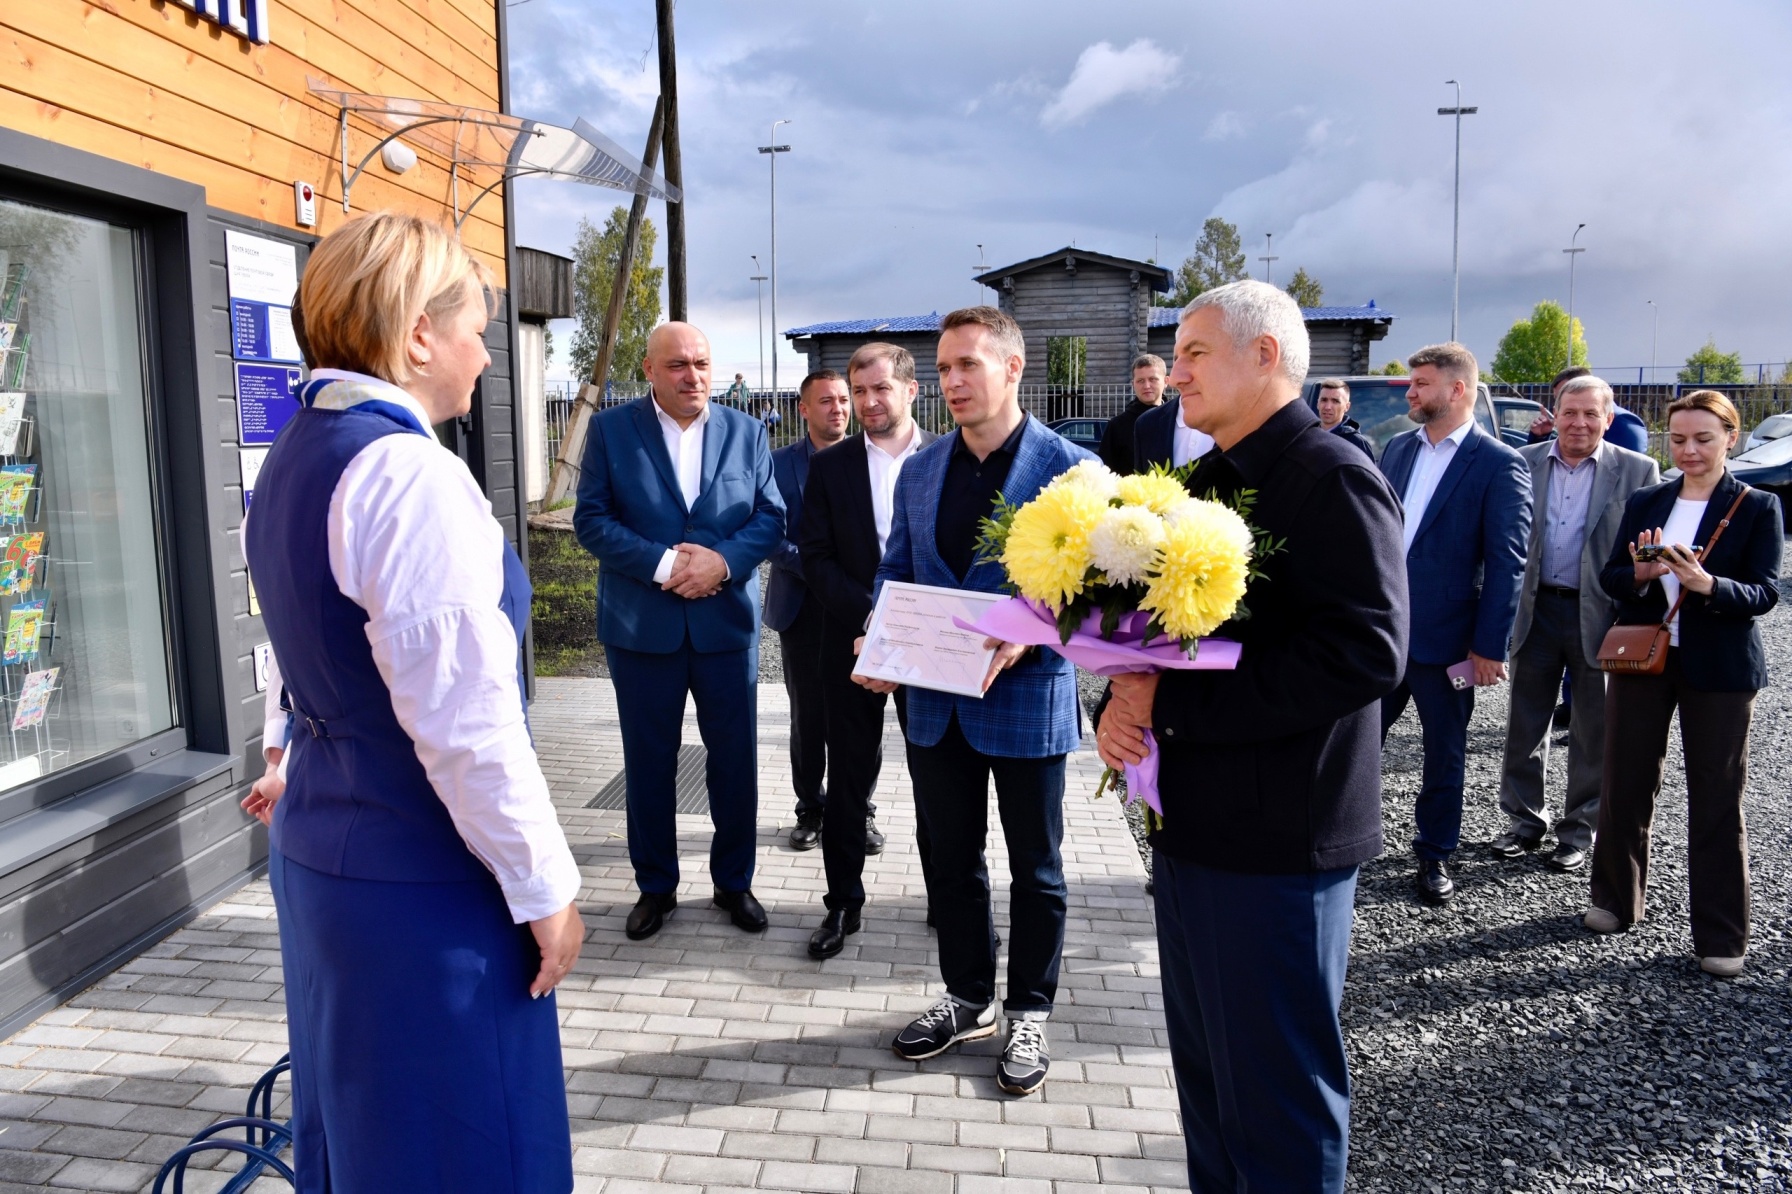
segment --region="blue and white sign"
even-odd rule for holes
[[[270,40],[268,13],[268,0],[176,0],[184,7],[259,44],[267,44]]]
[[[294,333],[290,307],[234,297],[230,300],[233,358],[241,360],[300,363],[302,359],[297,339]]]
[[[281,430],[301,408],[295,394],[301,383],[301,371],[297,366],[255,364],[238,362],[234,367],[241,444],[245,446],[270,446]]]

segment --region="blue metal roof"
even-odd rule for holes
[[[940,331],[941,317],[936,311],[925,315],[824,322],[788,330],[783,333],[786,337],[821,335],[859,335],[882,332],[887,333],[926,333]]]
[[[1395,317],[1389,310],[1379,308],[1373,300],[1366,304],[1359,306],[1327,306],[1301,309],[1304,321],[1310,323],[1314,322],[1356,320],[1391,320]],[[1149,328],[1173,327],[1177,325],[1182,308],[1174,306],[1152,306],[1149,315]]]

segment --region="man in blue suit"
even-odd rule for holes
[[[1529,469],[1521,455],[1478,427],[1473,415],[1479,374],[1475,356],[1459,343],[1425,347],[1410,357],[1409,417],[1421,427],[1390,440],[1379,465],[1403,503],[1405,549],[1412,614],[1408,665],[1401,685],[1382,702],[1382,739],[1410,702],[1417,707],[1423,730],[1423,779],[1416,805],[1417,893],[1427,903],[1443,903],[1456,891],[1447,864],[1459,843],[1468,727],[1476,687],[1501,683],[1526,560],[1531,513]]]
[[[990,779],[993,775],[1011,872],[1009,964],[1005,1008],[1010,1034],[996,1076],[1004,1091],[1027,1095],[1042,1086],[1050,1062],[1043,1027],[1053,1008],[1066,921],[1066,892],[1060,853],[1066,754],[1080,742],[1081,718],[1073,666],[1057,653],[991,641],[995,651],[981,700],[916,688],[907,696],[908,759],[920,821],[926,826],[931,899],[947,996],[895,1036],[894,1052],[912,1061],[933,1057],[956,1043],[995,1034],[996,942],[984,852]],[[1001,592],[1005,573],[997,561],[979,558],[974,547],[980,521],[991,515],[998,496],[1021,505],[1067,468],[1095,457],[1052,432],[1021,410],[1018,390],[1026,359],[1020,326],[999,308],[983,306],[956,310],[943,319],[937,359],[941,390],[957,429],[911,457],[897,478],[892,525],[874,590],[892,580],[991,593]],[[887,692],[896,686],[858,678],[865,687]]]
[[[709,863],[715,900],[744,931],[762,931],[767,917],[752,892],[756,814],[757,569],[781,539],[784,513],[773,477],[767,432],[753,416],[709,402],[711,364],[708,338],[691,324],[661,324],[649,337],[643,369],[652,389],[651,396],[604,410],[590,419],[574,518],[577,539],[598,559],[598,632],[616,689],[626,776],[629,850],[641,896],[626,920],[627,936],[640,941],[655,934],[675,908],[679,877],[674,796],[684,705],[693,696],[707,757],[707,784],[714,835]]]
[[[820,842],[827,773],[826,723],[821,668],[822,610],[819,602],[809,593],[795,539],[801,526],[810,461],[814,454],[843,440],[852,410],[847,385],[836,370],[826,369],[809,373],[799,386],[798,414],[804,419],[805,435],[772,453],[774,475],[786,512],[785,532],[771,556],[763,617],[765,625],[779,634],[783,678],[791,713],[790,752],[797,821],[788,840],[792,849],[803,851],[814,849]]]

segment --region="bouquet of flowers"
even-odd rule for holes
[[[1064,472],[1023,506],[999,501],[993,517],[983,521],[978,554],[1001,563],[1014,596],[961,627],[1010,642],[1048,647],[1089,671],[1103,676],[1168,669],[1233,669],[1241,649],[1235,641],[1205,637],[1229,621],[1249,615],[1242,603],[1260,560],[1280,547],[1252,528],[1246,517],[1253,495],[1247,490],[1232,504],[1190,496],[1185,482],[1194,465],[1120,477],[1098,462],[1084,461]],[[1147,759],[1125,769],[1126,800],[1142,799],[1161,823],[1155,742],[1146,730]],[[1100,793],[1115,776],[1111,769],[1104,773]]]

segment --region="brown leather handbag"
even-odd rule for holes
[[[1670,626],[1686,597],[1686,590],[1682,587],[1679,596],[1660,623],[1615,625],[1607,631],[1596,656],[1596,664],[1603,671],[1610,673],[1656,675],[1663,673],[1671,638]],[[1751,488],[1744,485],[1726,514],[1713,531],[1705,546],[1696,554],[1700,560],[1706,557],[1736,513]]]

